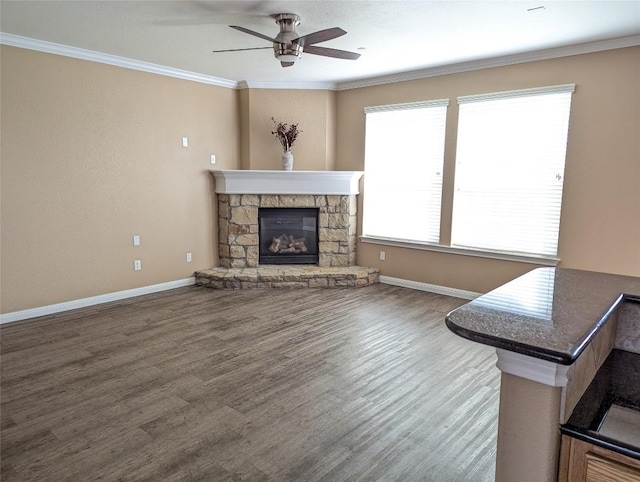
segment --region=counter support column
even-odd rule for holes
[[[558,387],[553,387],[502,372],[501,382],[496,464],[496,482],[535,482],[556,480],[560,438],[559,425],[562,389]]]
[[[556,481],[557,472],[560,438],[559,425],[563,416],[564,404],[563,389],[567,384],[568,366],[558,364],[497,348],[498,361],[497,366],[502,371],[501,380],[498,433],[496,463],[496,482],[525,482]]]

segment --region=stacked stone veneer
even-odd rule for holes
[[[210,288],[219,289],[287,288],[328,288],[351,287],[358,288],[371,285],[379,282],[379,270],[375,268],[353,266],[345,267],[320,267],[312,265],[266,265],[256,268],[214,268],[196,272],[196,284]]]
[[[219,265],[223,268],[258,268],[259,253],[258,226],[258,208],[319,208],[318,228],[319,244],[319,267],[347,267],[356,265],[356,221],[357,207],[355,195],[277,195],[255,194],[218,194],[219,244]]]

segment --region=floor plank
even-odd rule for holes
[[[319,481],[365,480],[406,481],[491,481],[494,474],[499,382],[494,350],[456,337],[444,326],[444,315],[465,300],[380,284],[356,289],[218,291],[199,287],[188,287],[6,325],[0,329],[1,359],[1,480],[192,480]]]

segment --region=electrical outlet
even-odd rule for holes
[[[186,262],[191,262],[192,260],[192,254],[193,253],[189,252],[187,253],[186,254]]]
[[[141,266],[141,260],[134,260],[134,271],[140,271],[142,269]]]
[[[186,148],[187,146],[188,148],[188,137],[182,137],[182,146]]]
[[[381,261],[385,261],[386,259],[386,255],[385,251],[380,251],[379,258]]]
[[[216,158],[215,154],[211,154],[210,159],[210,163],[212,164],[216,164]]]

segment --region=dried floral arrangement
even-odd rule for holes
[[[278,122],[272,117],[271,119],[275,125],[275,129],[271,132],[274,137],[279,141],[283,148],[284,152],[288,152],[291,148],[297,138],[298,134],[303,131],[298,129],[298,124],[290,124]]]

